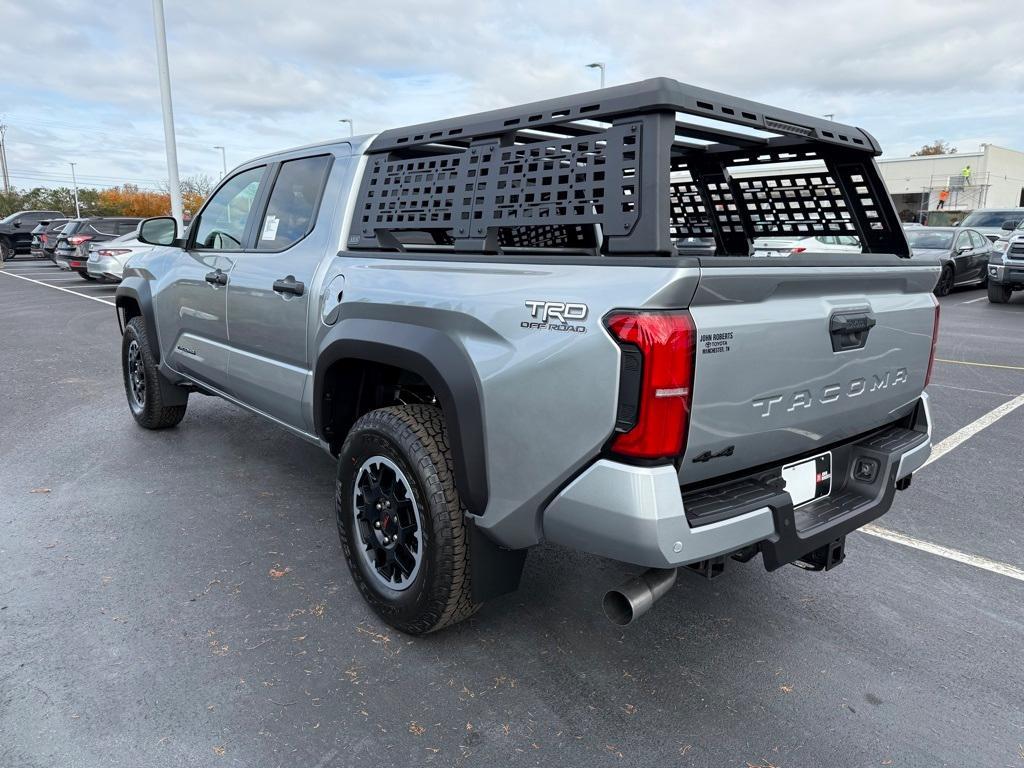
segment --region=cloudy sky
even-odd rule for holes
[[[828,0],[674,0],[599,0],[386,2],[245,0],[165,0],[171,74],[181,173],[220,176],[220,157],[213,145],[227,146],[229,167],[261,153],[348,134],[338,118],[353,118],[358,133],[594,88],[599,76],[584,63],[606,61],[609,85],[661,75],[811,114],[835,113],[837,120],[865,127],[880,140],[888,156],[901,156],[939,137],[968,152],[984,141],[1024,150],[1024,18],[1018,1]],[[15,186],[62,185],[70,182],[69,162],[76,162],[80,184],[102,186],[126,181],[157,188],[166,176],[151,6],[146,0],[0,0],[0,121],[7,123],[8,161]]]

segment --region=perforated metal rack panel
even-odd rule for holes
[[[497,229],[501,245],[531,247],[592,245],[592,234],[584,233],[579,225],[601,224],[607,236],[627,234],[635,224],[640,206],[640,126],[626,123],[586,136],[502,147],[497,140],[483,142],[458,153],[398,160],[385,156],[371,157],[358,200],[360,242],[351,244],[370,244],[376,241],[378,230],[450,230],[453,238],[482,238]]]
[[[735,179],[734,183],[740,191],[742,205],[749,215],[755,236],[799,235],[803,236],[826,235],[856,235],[857,231],[853,216],[841,191],[829,174],[823,173],[788,176],[771,176]]]

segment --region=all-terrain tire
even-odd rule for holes
[[[464,510],[455,485],[452,460],[442,411],[434,405],[386,406],[363,415],[349,431],[339,456],[336,489],[337,524],[343,552],[354,580],[364,599],[388,625],[415,636],[432,632],[464,620],[477,611],[480,605],[472,601],[470,569],[469,531],[464,519]],[[392,462],[404,476],[419,511],[422,553],[417,572],[401,590],[388,587],[373,569],[364,552],[371,551],[356,519],[355,487],[363,467],[378,456]]]
[[[160,373],[150,348],[144,320],[141,316],[136,316],[127,323],[122,340],[122,365],[125,390],[131,412],[137,423],[148,429],[165,429],[176,425],[185,417],[187,402],[181,405],[165,406],[160,385]]]
[[[1004,304],[1008,302],[1012,293],[1010,287],[1003,284],[996,283],[989,281],[987,288],[988,298],[991,303]]]

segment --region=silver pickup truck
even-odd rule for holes
[[[386,622],[408,633],[427,633],[468,617],[488,598],[516,589],[528,549],[548,540],[651,570],[604,597],[609,618],[628,624],[671,586],[680,567],[709,578],[760,554],[769,571],[788,563],[823,571],[843,562],[846,534],[884,514],[931,452],[927,386],[938,328],[937,263],[910,259],[905,235],[873,161],[881,148],[864,130],[662,79],[653,80],[272,154],[246,163],[224,178],[181,239],[173,218],[147,219],[139,239],[159,247],[131,259],[116,295],[126,393],[134,419],[151,430],[180,423],[190,394],[217,395],[259,415],[338,457],[336,511],[343,553],[361,594]],[[863,253],[805,252],[759,258],[751,246],[756,237],[857,236]],[[697,251],[679,243],[708,242]]]

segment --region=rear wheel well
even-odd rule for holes
[[[330,445],[331,452],[337,456],[348,432],[358,418],[375,409],[392,405],[409,404],[423,404],[440,405],[434,391],[419,374],[409,370],[377,362],[349,358],[335,361],[324,375],[320,406],[321,419],[320,434]]]

